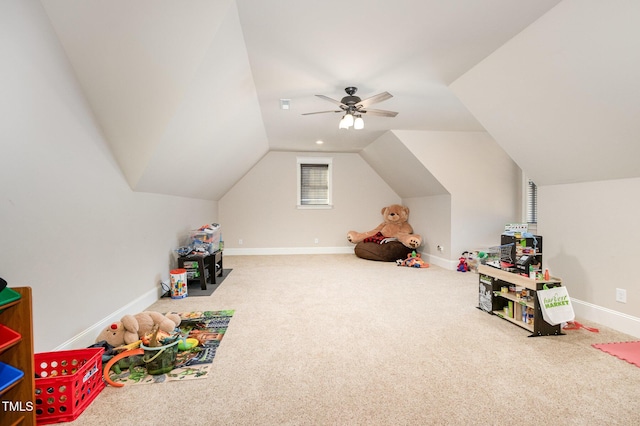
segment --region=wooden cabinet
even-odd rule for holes
[[[532,336],[563,335],[560,325],[551,325],[544,321],[537,296],[537,291],[542,290],[546,284],[549,288],[562,285],[562,281],[558,278],[551,278],[547,280],[535,280],[521,275],[485,265],[481,265],[478,269],[479,277],[479,309],[498,316],[511,323],[530,331]]]
[[[35,379],[34,374],[34,359],[32,313],[32,293],[30,287],[22,287],[18,288],[7,288],[0,293],[0,364],[1,371],[0,396],[0,416],[2,425],[21,425],[28,426],[35,425],[34,396]]]

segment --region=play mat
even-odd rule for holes
[[[196,347],[183,351],[178,351],[175,366],[172,370],[165,374],[153,375],[148,374],[144,365],[136,365],[127,369],[123,369],[118,374],[112,367],[110,377],[114,382],[126,385],[158,383],[185,380],[207,378],[215,355],[235,310],[223,310],[221,311],[174,312],[181,317],[180,331],[182,335],[191,338],[196,338],[202,343]]]

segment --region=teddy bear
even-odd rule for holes
[[[177,326],[181,323],[181,319],[179,315],[174,313],[169,313],[165,315],[158,312],[149,311],[145,311],[134,315],[124,315],[121,320],[111,324],[101,331],[95,342],[105,341],[114,347],[117,347],[135,342],[152,330],[156,324],[160,330],[171,334]]]
[[[361,233],[354,231],[348,231],[347,238],[349,242],[356,244],[370,238],[380,237],[383,238],[394,238],[407,247],[412,248],[418,248],[422,243],[422,239],[420,235],[414,234],[411,226],[408,222],[409,208],[398,204],[394,204],[389,206],[382,208],[381,212],[384,221],[377,227],[370,231]]]

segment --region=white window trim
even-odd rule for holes
[[[332,163],[333,157],[297,157],[297,163],[296,167],[297,173],[297,209],[333,209],[332,198]],[[301,164],[323,164],[328,165],[328,204],[324,205],[301,205]]]

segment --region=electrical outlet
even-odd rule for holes
[[[624,289],[616,288],[616,301],[622,303],[627,303],[627,296],[626,289]]]
[[[444,247],[440,245],[437,245],[437,249],[439,252],[443,252],[444,251]]]
[[[318,244],[319,242],[319,238],[315,238],[314,241],[315,244]]]
[[[243,240],[241,239],[239,239],[238,242],[239,245],[243,245]]]

